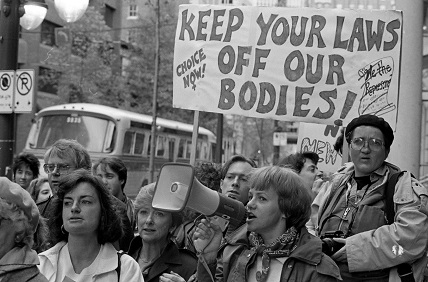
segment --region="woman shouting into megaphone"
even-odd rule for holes
[[[246,206],[247,214],[246,223],[223,239],[220,227],[208,219],[201,220],[197,227],[193,237],[195,245],[202,246],[198,251],[199,260],[197,270],[197,277],[199,282],[210,281],[232,281],[236,282],[251,281],[263,282],[270,281],[335,281],[340,278],[339,270],[335,263],[321,251],[322,243],[320,239],[308,233],[305,227],[310,215],[311,196],[305,187],[301,178],[290,169],[276,166],[257,168],[250,175],[250,182],[249,201]]]

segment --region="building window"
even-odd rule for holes
[[[46,20],[44,20],[41,25],[41,43],[45,45],[52,46],[56,45],[55,38],[55,28],[61,27],[62,26],[58,25]]]
[[[105,5],[104,15],[104,19],[106,23],[106,25],[110,27],[111,28],[113,28],[113,21],[114,17],[115,9],[109,6],[110,5]]]
[[[137,18],[138,16],[138,6],[135,4],[130,4],[129,7],[129,11],[128,18]]]

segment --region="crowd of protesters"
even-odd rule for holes
[[[245,205],[247,215],[238,226],[219,226],[208,216],[186,208],[178,213],[154,209],[152,205],[156,183],[151,183],[141,188],[135,200],[128,198],[124,190],[127,179],[127,168],[119,158],[103,158],[93,163],[87,150],[76,141],[64,139],[57,140],[45,153],[43,168],[48,177],[39,177],[39,160],[32,154],[20,154],[13,162],[13,182],[4,177],[0,178],[0,245],[0,281],[185,281],[367,281],[426,281],[428,229],[428,191],[411,174],[386,161],[394,138],[393,132],[387,121],[373,115],[363,115],[351,121],[339,137],[335,149],[341,153],[343,144],[348,147],[350,161],[327,179],[321,180],[317,165],[319,158],[314,152],[297,153],[287,156],[276,164],[258,168],[254,161],[242,155],[233,156],[223,164],[203,163],[195,166],[195,176],[203,185]],[[194,241],[204,242],[202,249],[195,247]]]

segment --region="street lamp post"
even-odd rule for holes
[[[0,0],[0,70],[16,71],[18,63],[19,28],[22,15],[21,25],[27,29],[33,29],[38,27],[44,19],[48,7],[43,0]],[[0,176],[7,176],[11,178],[11,171],[10,167],[13,161],[14,150],[15,146],[14,119],[14,113],[9,114],[0,114]],[[89,0],[59,0],[55,0],[55,6],[60,16],[73,14],[73,17],[62,18],[67,22],[71,22],[80,18],[83,14],[88,6]],[[5,82],[0,76],[0,87]],[[62,12],[65,8],[67,13]],[[5,98],[0,97],[0,101]]]
[[[156,143],[156,131],[157,123],[156,125],[157,115],[157,102],[158,86],[159,64],[159,35],[160,13],[160,2],[161,1],[157,0],[155,10],[156,10],[155,33],[155,63],[153,92],[152,107],[152,125],[151,130],[150,149],[149,168],[150,182],[155,182],[155,177],[154,173],[155,171],[155,157],[156,149],[155,151]]]
[[[23,15],[24,11],[20,1],[12,0],[1,0],[0,21],[0,70],[17,70],[19,34],[19,18]],[[9,114],[0,114],[0,175],[11,176],[9,167],[12,163],[13,159],[13,154],[15,142],[14,133],[14,113]],[[0,83],[6,83],[2,78]]]

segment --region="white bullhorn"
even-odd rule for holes
[[[194,176],[194,169],[191,165],[179,163],[167,163],[162,166],[155,188],[155,192],[152,204],[153,208],[170,212],[178,212],[183,210],[186,206],[198,212],[208,216],[212,216],[217,215],[228,221],[234,226],[239,226],[245,218],[245,207],[241,202],[230,198],[210,189],[199,182]]]

